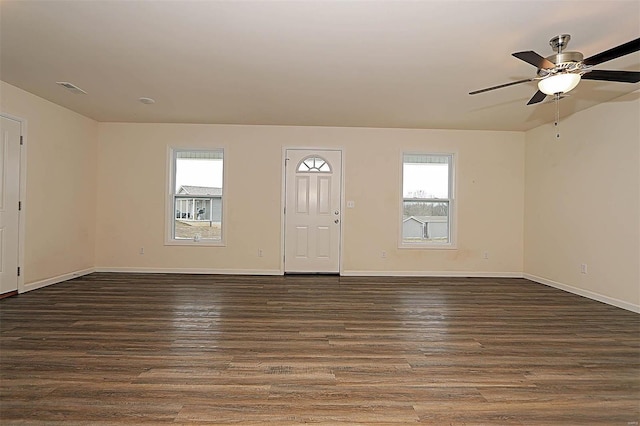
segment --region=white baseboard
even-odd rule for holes
[[[23,285],[21,289],[19,289],[19,293],[23,293],[65,281],[93,273],[95,271],[94,267],[81,270],[75,271],[65,274],[37,281],[27,284]]]
[[[568,292],[640,314],[640,305],[634,304],[587,290],[582,289],[534,275],[515,272],[490,272],[468,271],[382,271],[346,270],[341,272],[341,276],[402,277],[440,277],[497,278],[523,278]],[[23,293],[86,275],[96,272],[159,273],[175,274],[258,275],[267,275],[271,276],[284,275],[282,270],[222,269],[188,268],[151,268],[129,267],[99,267],[80,270],[26,284],[18,289],[19,293]]]
[[[526,273],[522,275],[526,279],[565,291],[607,304],[614,306],[637,313],[640,313],[640,305],[638,305],[600,294],[587,290],[582,289],[537,276]]]
[[[137,273],[153,273],[176,274],[201,274],[224,275],[283,275],[283,271],[269,269],[265,270],[249,269],[219,269],[197,268],[155,268],[133,267],[96,267],[94,272],[114,272]]]
[[[456,277],[481,278],[485,277],[490,278],[524,278],[521,272],[491,272],[469,271],[385,271],[347,270],[341,272],[341,275],[346,276],[371,276],[382,277],[386,276],[393,277]]]

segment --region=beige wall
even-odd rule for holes
[[[27,181],[25,206],[26,228],[24,243],[24,283],[27,288],[32,284],[94,267],[96,186],[95,178],[97,137],[98,126],[96,122],[8,84],[0,82],[1,111],[26,120]]]
[[[346,210],[343,219],[343,273],[402,273],[521,274],[523,258],[524,160],[524,134],[515,132],[454,131],[254,126],[101,123],[99,127],[97,237],[96,265],[99,269],[124,270],[168,270],[250,272],[277,273],[281,271],[281,224],[282,154],[285,147],[341,148],[344,153],[344,199],[355,201],[355,208]],[[225,149],[226,183],[226,247],[180,247],[164,245],[164,233],[167,151],[168,146],[193,147],[221,147]],[[400,157],[403,151],[455,152],[457,156],[458,250],[432,250],[398,249]],[[382,250],[387,251],[387,259],[380,258]],[[258,249],[263,249],[264,257],[257,257]],[[488,252],[489,260],[481,258],[484,251]],[[143,246],[146,253],[138,254]]]
[[[517,275],[523,272],[529,278],[633,310],[640,309],[640,137],[638,92],[576,114],[561,121],[562,138],[556,139],[551,124],[524,133],[514,132],[203,125],[99,123],[1,82],[1,111],[27,120],[27,176],[24,274],[26,287],[93,269],[281,273],[281,226],[282,154],[285,147],[340,148],[344,153],[344,199],[355,201],[355,208],[343,211],[343,274],[416,274]],[[164,246],[167,146],[226,148],[226,247],[182,247]],[[455,152],[457,161],[457,250],[398,249],[400,157],[403,151]],[[587,264],[587,275],[579,272],[582,263]]]
[[[526,133],[526,140],[525,273],[537,280],[630,309],[640,311],[640,110],[639,91],[632,94],[575,114],[560,122],[561,138],[555,139],[553,125],[542,126]],[[581,264],[587,264],[587,274],[581,274]]]
[[[344,153],[344,200],[354,200],[356,208],[344,210],[343,273],[348,274],[411,274],[518,275],[524,271],[527,277],[636,311],[640,306],[640,137],[638,92],[576,114],[561,121],[562,138],[556,140],[551,124],[524,133],[508,132],[249,126],[98,123],[2,82],[1,87],[1,111],[27,120],[27,173],[24,283],[28,286],[96,268],[120,270],[164,270],[281,273],[281,226],[282,154],[285,147],[340,148]],[[167,146],[226,148],[227,236],[225,247],[180,247],[164,245]],[[400,156],[403,151],[455,152],[457,161],[458,247],[454,250],[398,249]],[[587,264],[587,274],[579,273],[582,264]]]

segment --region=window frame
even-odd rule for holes
[[[167,246],[192,246],[213,247],[226,246],[225,240],[226,232],[226,191],[225,191],[227,171],[226,163],[227,161],[225,149],[220,147],[210,148],[203,148],[175,147],[169,146],[167,150],[167,175],[165,196],[165,240],[164,244]],[[175,188],[176,168],[177,155],[181,152],[212,152],[219,153],[222,157],[222,181],[221,208],[221,236],[220,240],[208,239],[176,239],[174,234],[175,208],[175,200],[183,197],[178,195]],[[193,195],[187,198],[200,199],[209,197]]]
[[[455,184],[457,169],[456,165],[457,153],[453,152],[444,152],[402,151],[400,157],[400,168],[399,207],[398,248],[403,249],[415,249],[444,250],[457,249],[457,223],[456,188]],[[404,172],[405,156],[409,155],[443,157],[448,157],[449,161],[448,190],[449,196],[445,199],[431,198],[417,199],[427,202],[441,202],[444,200],[448,202],[448,243],[428,241],[414,242],[409,243],[404,241],[403,233],[404,213],[404,201],[410,199],[405,199],[404,194]]]

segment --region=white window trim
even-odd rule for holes
[[[400,153],[399,164],[400,175],[399,192],[398,240],[398,249],[423,250],[453,250],[457,249],[457,213],[456,192],[457,160],[458,154],[454,152],[434,152],[404,151]],[[404,194],[403,193],[404,169],[404,155],[450,156],[450,163],[449,184],[450,194],[448,199],[449,203],[449,243],[422,242],[418,243],[404,243],[403,238]]]
[[[227,161],[225,149],[217,147],[205,148],[173,147],[167,146],[167,164],[166,168],[167,172],[166,188],[165,195],[165,246],[188,246],[211,247],[221,247],[226,246],[225,240],[226,234],[226,193],[225,189],[227,178]],[[221,241],[206,239],[196,240],[176,239],[173,238],[173,221],[175,220],[174,199],[174,190],[175,164],[176,166],[175,157],[177,152],[197,152],[199,151],[204,152],[217,151],[221,151],[223,160],[223,172],[221,224]]]

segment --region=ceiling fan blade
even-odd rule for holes
[[[599,70],[593,70],[585,74],[580,78],[590,80],[599,80],[630,83],[635,83],[640,82],[640,72],[634,71],[621,71]]]
[[[640,38],[639,38],[623,44],[587,58],[583,61],[585,65],[589,65],[591,66],[599,64],[640,50]]]
[[[545,99],[547,95],[541,91],[539,90],[538,90],[529,101],[526,105],[530,105],[538,103],[544,100]]]
[[[495,86],[470,92],[468,94],[473,95],[493,90],[510,86],[523,83],[525,82],[529,82],[535,80],[532,78],[528,79],[525,79]]]
[[[551,69],[555,67],[555,64],[552,62],[533,51],[524,51],[522,52],[516,52],[511,55],[515,57],[535,66],[539,69]]]

